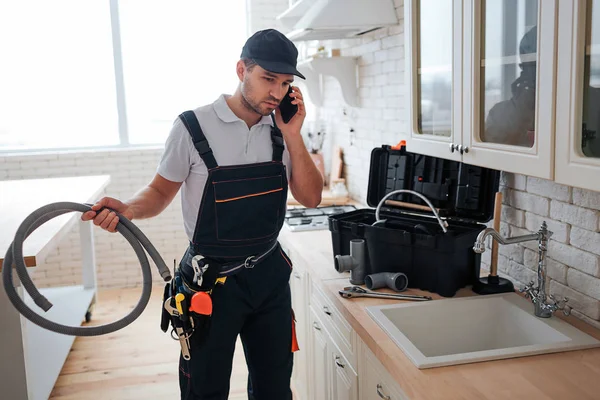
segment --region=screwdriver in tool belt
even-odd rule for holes
[[[181,319],[181,316],[182,318],[184,312],[183,310],[183,306],[182,301],[183,303],[185,299],[185,295],[182,293],[177,293],[175,297],[176,303],[176,307],[179,313]]]
[[[180,293],[176,295],[176,302],[178,309],[180,312],[180,318],[182,319],[184,331],[189,332],[192,328],[189,311],[189,306],[184,294]]]

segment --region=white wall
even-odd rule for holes
[[[259,30],[271,28],[278,28],[274,23],[276,17],[287,9],[289,4],[287,0],[247,0],[246,7],[248,15],[247,21],[248,23],[248,32],[249,36]]]
[[[550,242],[548,270],[550,293],[568,296],[576,316],[600,328],[600,228],[599,223],[600,193],[555,184],[548,181],[516,174],[503,174],[501,185],[504,196],[502,231],[503,235],[516,235],[536,231],[543,217],[555,233]],[[325,79],[324,107],[319,110],[319,116],[327,122],[328,132],[325,153],[327,159],[332,144],[337,143],[345,150],[345,174],[353,197],[365,204],[370,150],[383,144],[395,144],[407,133],[403,110],[407,100],[404,94],[404,45],[402,0],[395,0],[397,13],[401,21],[398,26],[379,30],[360,39],[324,42],[325,46],[342,48],[342,55],[358,56],[360,106],[352,109],[344,104],[339,84],[332,78]],[[112,181],[106,192],[110,196],[126,199],[150,181],[162,150],[161,149],[66,154],[32,157],[0,156],[0,179],[16,179],[33,177],[102,174],[111,173]],[[121,237],[95,229],[100,286],[132,286],[140,283],[139,266],[132,251]],[[187,245],[181,219],[179,195],[163,214],[151,220],[136,222],[160,251],[168,265],[180,257]],[[77,232],[73,232],[34,274],[39,286],[75,283],[79,280]],[[535,250],[533,242],[525,245],[500,246],[499,272],[517,283],[517,287],[535,277]],[[268,27],[277,27],[274,17],[287,8],[288,0],[250,0],[249,34]],[[484,253],[484,264],[489,263],[490,251]]]

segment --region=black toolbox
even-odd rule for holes
[[[479,273],[481,256],[473,251],[473,246],[478,235],[487,226],[482,223],[488,222],[493,216],[495,194],[498,190],[500,172],[459,162],[407,152],[405,146],[384,146],[373,149],[371,155],[367,202],[372,209],[362,209],[330,216],[328,222],[332,238],[334,255],[350,255],[350,239],[364,239],[366,246],[366,275],[381,272],[403,272],[408,277],[408,287],[422,289],[447,297],[453,297],[457,290],[473,283]],[[412,190],[425,196],[438,211],[439,216],[449,224],[445,234],[433,213],[422,199],[413,194],[403,193],[390,196],[380,210],[380,220],[386,219],[385,224],[379,223],[374,226],[377,205],[388,193],[400,189]],[[427,207],[421,210],[414,209],[414,205]],[[398,205],[398,202],[411,203],[407,206]]]

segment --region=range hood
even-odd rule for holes
[[[276,18],[289,32],[285,35],[291,40],[299,41],[355,38],[379,28],[399,24],[393,0],[300,0]]]

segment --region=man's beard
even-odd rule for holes
[[[272,110],[265,107],[261,107],[261,102],[257,102],[248,94],[252,92],[252,86],[246,79],[242,85],[242,86],[240,91],[242,95],[242,103],[247,110],[251,111],[263,116],[267,116],[271,114]],[[278,99],[270,98],[264,101],[275,103],[279,103]]]

